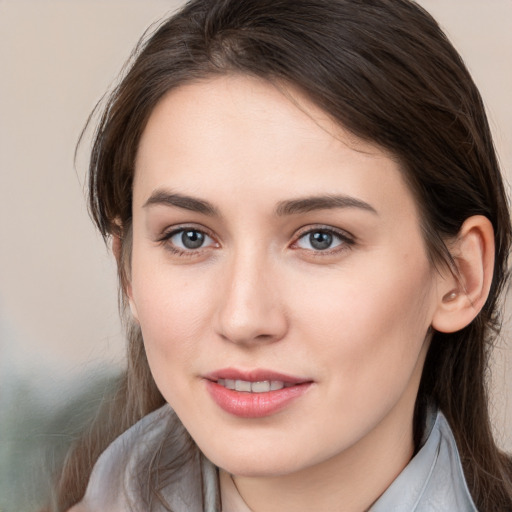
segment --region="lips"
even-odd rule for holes
[[[244,418],[256,418],[268,416],[278,412],[290,405],[294,401],[303,395],[311,386],[312,380],[292,376],[268,370],[241,371],[233,368],[228,368],[208,374],[204,377],[207,389],[214,402],[222,409],[230,414]]]

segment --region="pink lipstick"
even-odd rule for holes
[[[258,418],[271,415],[283,409],[293,401],[308,391],[313,381],[268,370],[239,371],[233,368],[226,368],[209,374],[204,377],[207,389],[215,403],[225,411],[236,416],[244,418]]]

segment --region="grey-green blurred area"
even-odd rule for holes
[[[94,416],[102,400],[110,398],[116,386],[118,373],[111,368],[88,369],[86,374],[67,382],[54,383],[50,386],[51,378],[43,385],[26,377],[13,377],[1,383],[0,408],[0,512],[37,512],[49,503],[52,483],[56,469],[60,466],[68,449],[86,427]]]

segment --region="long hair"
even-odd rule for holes
[[[418,432],[423,404],[433,400],[447,417],[455,436],[469,488],[479,511],[512,510],[512,463],[496,446],[491,433],[486,384],[489,352],[500,324],[499,314],[500,296],[506,280],[511,231],[508,208],[495,151],[481,97],[462,60],[433,18],[414,2],[406,0],[193,0],[142,40],[125,75],[107,101],[96,131],[90,162],[90,212],[103,237],[120,237],[124,259],[119,266],[121,286],[129,280],[132,201],[131,195],[135,161],[139,140],[151,113],[164,94],[173,88],[215,75],[242,74],[293,85],[343,127],[359,137],[382,146],[397,158],[420,210],[421,226],[432,265],[453,265],[444,241],[456,236],[464,220],[473,215],[484,215],[493,223],[496,246],[494,275],[488,300],[474,321],[461,331],[451,334],[433,332],[417,400],[414,431]],[[128,368],[116,400],[107,406],[110,423],[100,416],[89,432],[70,454],[60,478],[57,510],[63,510],[82,498],[94,460],[116,435],[164,402],[149,371],[140,330],[133,328],[129,337]],[[158,488],[159,471],[155,471],[153,485]]]

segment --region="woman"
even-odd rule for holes
[[[161,26],[140,46],[131,67],[107,103],[97,131],[90,167],[90,207],[102,235],[112,238],[129,325],[128,370],[116,396],[69,456],[57,487],[57,510],[90,510],[357,511],[512,510],[511,461],[495,447],[489,423],[485,377],[489,345],[499,325],[497,304],[505,279],[511,229],[506,199],[481,98],[461,60],[430,15],[408,0],[195,0]]]

